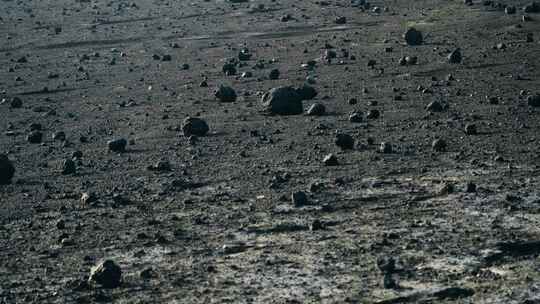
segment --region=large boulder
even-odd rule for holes
[[[262,102],[263,106],[267,112],[271,114],[282,115],[297,115],[303,113],[303,109],[302,98],[296,89],[287,85],[286,87],[280,87],[271,89],[270,91],[264,94],[262,98]]]
[[[9,159],[6,154],[0,154],[0,184],[7,184],[11,183],[11,181],[15,173],[15,169],[12,163]]]

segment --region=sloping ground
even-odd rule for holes
[[[233,4],[227,1],[79,1],[2,1],[0,5],[0,97],[6,99],[0,106],[0,151],[7,154],[17,169],[12,184],[0,186],[0,302],[13,303],[530,303],[539,302],[540,180],[540,108],[527,105],[527,96],[540,91],[540,14],[530,13],[531,21],[522,21],[524,1],[503,1],[518,8],[517,14],[506,15],[502,6],[486,6],[476,0],[471,7],[460,1],[375,1],[367,11],[348,1],[259,1]],[[304,109],[316,102],[326,105],[326,116],[274,116],[263,113],[260,100],[265,91],[281,85],[301,86],[310,75],[318,92],[316,100],[304,101]],[[122,268],[122,285],[110,290],[87,282],[92,267],[104,259],[112,259]],[[180,126],[186,116],[197,116],[207,121],[211,132],[193,141],[183,136]],[[221,66],[246,47],[253,57],[237,66],[237,76],[224,76]],[[219,103],[212,91],[221,84],[233,86],[239,98],[234,103]],[[401,35],[412,25],[424,33],[424,44],[408,47]],[[343,150],[335,145],[335,132],[350,134],[356,142],[354,150]],[[125,153],[109,152],[107,141],[124,137],[130,142]],[[43,143],[33,144],[26,140],[33,123],[42,125]],[[61,174],[62,162],[76,153],[76,174]],[[307,192],[308,204],[296,207],[291,201],[292,192]],[[447,55],[459,47],[464,58],[460,64],[447,63]],[[336,155],[339,166],[325,166],[321,160],[330,152]],[[170,162],[171,171],[148,170],[159,161]],[[440,138],[448,144],[444,151],[433,151],[432,142]],[[399,65],[403,56],[418,56],[417,65]],[[446,106],[439,113],[425,110],[434,100]],[[350,123],[349,112],[362,111],[363,122]],[[327,62],[323,58],[327,48],[336,51],[337,58]],[[381,142],[391,143],[392,153],[379,152]],[[22,108],[10,108],[13,96],[21,98]],[[82,203],[82,193],[90,193],[97,201]],[[268,79],[271,69],[280,69],[280,79]],[[384,261],[396,261],[391,271],[382,271]],[[379,118],[365,118],[368,110],[380,110]],[[477,134],[466,135],[466,125],[476,125]],[[53,134],[63,130],[67,140],[53,140]],[[301,65],[311,60],[317,64],[310,70]],[[346,22],[335,22],[337,16],[346,16]],[[249,70],[254,77],[239,76]],[[206,78],[208,87],[198,85]]]

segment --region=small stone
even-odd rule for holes
[[[371,119],[376,119],[380,117],[380,111],[375,109],[373,110],[369,110],[366,115],[366,118]]]
[[[355,142],[352,136],[342,133],[338,133],[337,135],[336,133],[335,144],[335,145],[339,147],[344,150],[349,149],[353,149],[354,147]]]
[[[122,274],[121,269],[114,261],[110,260],[105,260],[97,265],[91,269],[89,280],[89,283],[96,283],[100,285],[105,288],[116,288],[120,286],[121,282],[121,278]]]
[[[308,201],[308,198],[305,192],[301,191],[296,192],[292,193],[291,198],[292,202],[295,207],[299,207],[307,205]]]
[[[472,183],[473,182],[468,182],[466,186],[466,192],[469,193],[475,193],[477,191],[477,187],[476,184]]]
[[[170,163],[167,161],[162,160],[160,161],[159,161],[155,164],[148,167],[149,170],[152,171],[163,172],[167,172],[172,170]]]
[[[448,62],[452,64],[456,64],[461,63],[462,59],[461,49],[457,48],[448,55],[447,58]]]
[[[445,107],[441,102],[437,101],[432,101],[426,108],[427,110],[431,112],[441,112],[446,109],[445,108]]]
[[[314,116],[320,116],[324,115],[326,110],[324,105],[319,103],[314,103],[316,104],[311,105],[307,111],[307,115]]]
[[[423,37],[422,33],[414,28],[413,29],[412,27],[408,29],[404,35],[404,38],[407,44],[412,46],[421,45],[423,42]]]
[[[109,151],[122,153],[126,151],[127,141],[127,140],[123,138],[119,138],[119,139],[112,140],[107,142],[107,144]]]
[[[219,99],[219,101],[224,102],[235,102],[237,98],[237,96],[236,91],[232,88],[228,86],[220,85],[218,89],[214,92],[215,97]]]
[[[9,159],[7,155],[3,154],[0,154],[0,185],[3,185],[10,184],[15,173],[15,168],[13,164]]]
[[[277,69],[272,69],[269,74],[269,79],[274,80],[275,80],[279,79],[280,75],[280,71]]]
[[[476,135],[477,133],[477,129],[475,124],[467,124],[465,127],[465,133],[468,135]]]
[[[241,61],[247,61],[251,59],[252,55],[249,51],[248,49],[243,49],[239,52],[238,57],[238,59]]]
[[[329,154],[325,156],[323,160],[323,164],[326,166],[335,166],[339,165],[339,163],[337,157],[333,154]]]
[[[387,154],[393,153],[393,147],[391,143],[386,142],[382,142],[380,145],[379,150],[380,153]]]
[[[39,131],[31,131],[27,136],[27,138],[26,138],[29,143],[37,144],[42,142],[43,134]]]
[[[363,117],[361,112],[354,112],[349,115],[349,121],[352,123],[359,123],[363,121]]]
[[[532,107],[540,107],[540,94],[534,94],[536,95],[531,95],[527,97],[527,104]]]
[[[76,165],[74,161],[70,159],[69,159],[62,161],[62,168],[61,173],[64,175],[68,175],[75,174],[77,170],[76,167]]]
[[[53,133],[52,139],[55,141],[64,141],[66,140],[66,136],[65,132],[61,131],[56,131],[58,132]]]
[[[414,65],[417,64],[418,60],[418,57],[416,56],[406,56],[405,59],[406,64],[410,65]]]
[[[345,24],[347,22],[346,17],[342,16],[338,16],[340,17],[335,17],[337,18],[333,21],[337,24]]]
[[[447,145],[446,141],[445,141],[442,139],[437,139],[432,142],[432,149],[437,152],[442,152],[446,151]]]
[[[505,13],[509,15],[515,14],[516,12],[516,7],[514,6],[507,6],[505,9]]]
[[[232,63],[227,63],[223,65],[222,70],[225,75],[229,76],[236,75],[237,71],[235,65]]]
[[[21,99],[17,97],[13,97],[10,102],[10,107],[14,109],[17,108],[21,108],[23,104],[23,103]]]
[[[309,229],[310,227],[310,231],[315,231],[324,229],[324,225],[320,220],[316,219],[310,224]]]
[[[185,137],[189,137],[193,135],[198,136],[205,136],[209,131],[209,127],[207,123],[203,119],[192,117],[187,117],[183,122],[181,128]]]

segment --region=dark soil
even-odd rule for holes
[[[4,1],[0,2],[0,150],[14,166],[15,174],[0,172],[0,268],[0,303],[538,303],[540,299],[540,109],[535,98],[540,91],[540,10],[529,1],[374,0],[369,7],[358,0],[301,1],[281,0],[145,1],[104,0]],[[264,94],[277,87],[299,88],[304,111],[269,112],[261,100]],[[403,35],[411,26],[423,34],[419,45],[408,45]],[[185,118],[200,118],[209,126],[185,133]],[[214,93],[221,85],[234,89],[234,98],[220,101]],[[354,145],[343,149],[336,145],[336,134],[351,135]],[[323,116],[308,116],[306,110],[314,103],[324,106]],[[448,61],[450,53],[459,49],[460,59]],[[349,121],[350,113],[362,115],[356,124]],[[517,8],[509,15],[506,5]]]

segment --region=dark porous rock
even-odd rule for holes
[[[119,287],[121,283],[122,273],[121,269],[114,261],[110,260],[105,260],[97,265],[91,269],[89,280],[89,283],[94,283],[100,285],[105,288],[109,288],[110,289]]]
[[[187,117],[183,122],[181,127],[183,132],[184,136],[188,137],[193,135],[198,136],[205,136],[209,131],[209,127],[207,123],[203,119],[192,117]]]
[[[271,114],[282,115],[297,115],[302,113],[303,111],[302,97],[300,96],[295,88],[289,86],[283,87],[274,88],[264,94],[261,101],[265,111]]]
[[[11,183],[11,181],[15,173],[15,168],[11,161],[9,160],[8,156],[4,154],[0,154],[0,185],[3,185]]]
[[[339,163],[337,157],[333,154],[329,154],[325,156],[323,160],[323,164],[326,166],[335,166],[339,165]]]
[[[421,45],[423,42],[423,37],[422,33],[414,28],[410,27],[406,32],[405,31],[404,38],[407,44],[413,46],[417,45]]]
[[[121,153],[126,151],[127,141],[127,140],[123,138],[118,138],[120,139],[115,139],[107,142],[107,144],[109,151],[115,152],[119,152]]]
[[[237,96],[236,91],[232,88],[228,86],[226,86],[220,85],[218,89],[216,89],[214,94],[217,99],[222,102],[235,102],[237,98]]]
[[[326,110],[324,105],[320,103],[316,103],[312,105],[311,105],[307,111],[307,115],[314,116],[320,116],[324,115]]]
[[[352,149],[354,148],[354,144],[355,142],[352,136],[347,134],[341,133],[337,133],[339,134],[336,134],[335,142],[336,146],[340,147],[340,148],[345,150],[348,149]]]

